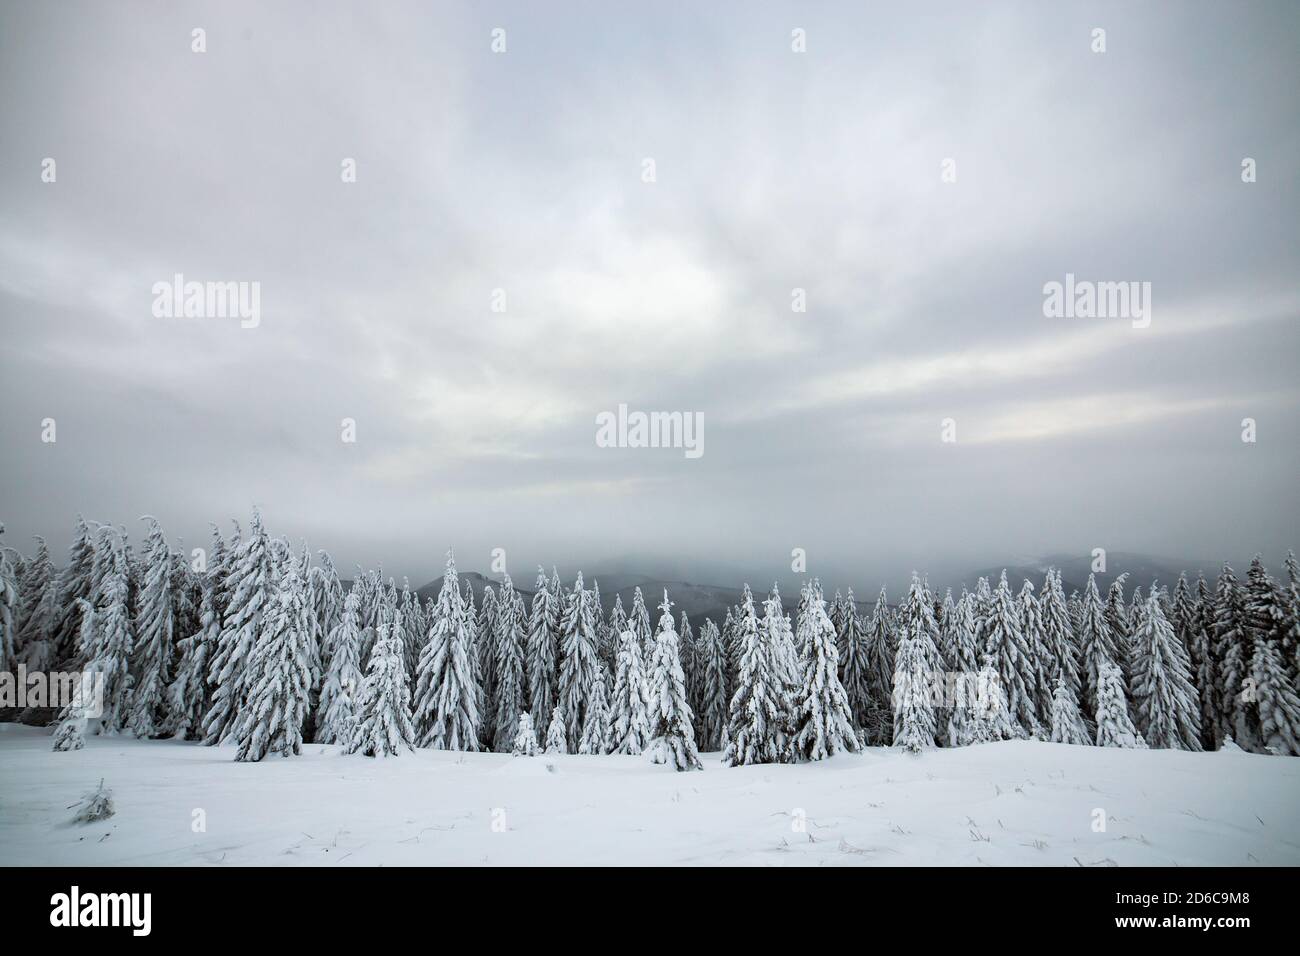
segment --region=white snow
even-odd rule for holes
[[[1047,865],[1300,865],[1300,759],[1229,751],[1202,753],[1082,747],[1021,740],[911,754],[878,748],[814,763],[723,768],[718,754],[703,754],[704,772],[675,773],[638,756],[537,756],[421,750],[385,760],[343,755],[336,746],[304,745],[303,756],[237,764],[232,747],[90,736],[83,751],[55,753],[48,730],[0,723],[0,865],[421,865],[435,864]],[[73,806],[102,779],[113,793],[116,815],[94,824],[72,825]],[[206,833],[192,830],[196,808],[205,812]],[[1093,832],[1096,809],[1106,812],[1106,832]]]

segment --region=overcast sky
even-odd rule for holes
[[[674,4],[0,3],[0,461],[0,516],[12,546],[43,532],[62,556],[75,513],[132,526],[148,511],[188,545],[205,543],[207,523],[262,507],[272,531],[420,582],[435,575],[449,546],[465,567],[484,569],[495,546],[525,580],[536,562],[675,569],[698,580],[731,568],[769,578],[804,547],[811,571],[865,586],[883,574],[1095,548],[1240,560],[1261,549],[1272,566],[1297,539],[1300,462],[1300,123],[1300,6],[1294,3],[992,4]],[[1043,285],[1069,273],[1082,279],[1150,281],[1153,320],[1044,318]],[[597,448],[595,416],[618,406],[703,413],[705,451]],[[261,321],[154,318],[152,286],[173,277],[261,283]],[[1241,442],[1242,418],[1257,419],[1258,442]],[[342,418],[357,420],[357,442],[340,441]],[[343,158],[356,158],[357,183],[340,181]],[[942,419],[956,419],[957,442],[940,442]],[[806,289],[807,313],[791,311],[791,289]],[[41,182],[43,158],[57,160],[57,182]],[[1242,183],[1242,158],[1256,160],[1257,182]],[[57,442],[40,441],[45,417],[57,420]],[[206,53],[191,52],[193,28],[206,29]],[[508,312],[491,311],[493,289],[505,289]],[[806,54],[791,51],[793,29],[806,30]],[[1106,29],[1106,53],[1092,52],[1094,27]],[[505,29],[506,53],[490,49],[495,27]]]

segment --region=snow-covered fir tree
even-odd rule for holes
[[[1090,574],[1082,602],[1078,636],[1082,657],[1082,676],[1086,692],[1088,714],[1095,714],[1097,703],[1097,691],[1100,681],[1100,675],[1107,665],[1115,664],[1118,651],[1105,614],[1105,607],[1101,600],[1094,575]]]
[[[1216,692],[1219,663],[1215,655],[1213,638],[1215,610],[1213,593],[1203,574],[1198,574],[1195,602],[1193,606],[1192,643],[1188,648],[1194,668],[1193,678],[1198,691],[1201,710],[1201,738],[1203,749],[1212,750],[1219,748],[1220,719]]]
[[[996,670],[1005,693],[1012,718],[1027,732],[1037,735],[1041,733],[1037,717],[1037,662],[1022,629],[1021,619],[1004,570],[981,624],[981,629],[985,642],[985,651]]]
[[[711,619],[707,619],[701,629],[699,664],[701,687],[701,703],[695,722],[698,746],[707,752],[721,750],[727,720],[726,671],[725,654],[719,629]]]
[[[847,693],[840,681],[837,644],[834,626],[826,612],[824,599],[819,589],[807,587],[807,612],[801,623],[799,643],[804,649],[801,663],[802,683],[796,696],[793,723],[792,752],[798,760],[820,760],[842,751],[859,752],[860,744]]]
[[[347,748],[348,752],[375,757],[394,756],[413,748],[415,734],[411,714],[411,701],[403,650],[394,635],[401,630],[400,611],[396,611],[392,621],[381,619],[360,697],[360,710]],[[336,705],[343,699],[341,695],[333,697]],[[340,716],[339,723],[343,727],[346,723]],[[345,652],[340,645],[339,657]]]
[[[867,631],[868,667],[870,678],[870,704],[862,727],[868,743],[887,746],[893,738],[893,708],[892,701],[895,658],[898,640],[894,632],[892,616],[887,601],[886,589],[881,587]]]
[[[1057,677],[1063,678],[1077,703],[1083,690],[1077,658],[1071,618],[1061,582],[1059,569],[1051,568],[1045,575],[1039,594],[1042,626],[1043,648],[1047,664],[1040,672],[1045,671],[1052,689],[1052,705],[1054,714],[1056,694],[1055,685]]]
[[[1108,591],[1104,613],[1111,634],[1115,649],[1114,662],[1119,666],[1126,681],[1130,679],[1130,666],[1132,627],[1124,595],[1124,584],[1128,573],[1122,573],[1113,580]]]
[[[494,643],[496,685],[493,750],[506,753],[511,747],[518,730],[518,716],[528,708],[524,666],[525,640],[525,621],[519,617],[523,607],[508,573],[504,577],[497,611]]]
[[[557,706],[553,709],[550,722],[548,726],[545,743],[545,754],[568,754],[567,737],[567,731],[564,717],[561,707]]]
[[[268,615],[267,624],[253,650],[247,669],[249,691],[247,702],[240,712],[233,736],[238,746],[236,761],[259,761],[269,754],[284,756],[300,754],[311,681],[313,625],[306,587],[297,563],[290,561],[279,583],[275,606]]]
[[[650,657],[652,650],[652,634],[651,619],[639,585],[634,591],[633,604],[629,616],[629,623],[640,642],[642,659],[646,660]]]
[[[1017,603],[1024,643],[1028,653],[1033,679],[1034,714],[1041,733],[1050,732],[1050,725],[1052,709],[1052,684],[1058,665],[1048,647],[1042,609],[1031,582],[1026,579],[1018,596]]]
[[[596,675],[599,662],[595,629],[595,615],[590,593],[585,589],[580,571],[563,616],[558,689],[559,706],[566,716],[568,739],[575,747],[580,737],[582,724],[591,687]]]
[[[135,678],[128,729],[138,737],[151,737],[158,731],[157,722],[161,716],[166,688],[171,678],[170,670],[175,638],[173,562],[159,522],[151,516],[145,516],[149,529],[144,545],[144,586],[140,592],[136,620],[136,642],[133,661]]]
[[[1147,745],[1130,719],[1123,675],[1118,665],[1109,662],[1104,664],[1098,677],[1096,723],[1096,746],[1145,749]]]
[[[329,663],[320,693],[319,706],[321,715],[316,732],[316,742],[327,744],[341,743],[350,746],[357,725],[361,699],[362,677],[360,666],[360,596],[353,590],[344,599],[341,617],[327,639]]]
[[[18,584],[13,552],[0,541],[0,671],[13,672],[16,668],[16,606],[18,598]],[[4,524],[0,521],[0,537],[4,532]]]
[[[931,602],[927,600],[919,577],[914,572],[910,590],[900,610],[900,631],[892,691],[893,711],[893,746],[915,752],[935,746],[937,729],[933,701],[933,695],[936,679],[935,667],[940,658],[933,641],[936,629]]]
[[[475,751],[479,749],[479,687],[476,681],[470,616],[466,614],[453,556],[449,556],[438,599],[433,611],[428,642],[421,657],[414,708],[414,721],[421,746],[441,750]]]
[[[512,744],[511,753],[517,756],[537,756],[539,747],[532,717],[527,711],[520,715]]]
[[[853,590],[849,588],[847,597],[840,606],[837,625],[837,646],[839,677],[847,698],[855,728],[860,732],[866,727],[871,693],[871,680],[868,639],[865,628],[856,606]]]
[[[603,663],[598,667],[596,676],[592,684],[577,753],[591,755],[604,755],[612,751],[612,732],[606,688],[605,669]]]
[[[476,624],[477,670],[481,693],[479,702],[480,712],[484,717],[481,729],[485,736],[484,745],[490,746],[496,730],[495,720],[490,719],[491,713],[489,702],[496,699],[496,647],[498,608],[497,593],[491,585],[485,585]]]
[[[558,678],[556,633],[558,629],[558,610],[543,569],[539,566],[535,592],[532,600],[526,651],[527,659],[528,700],[531,714],[546,715],[553,710]]]
[[[229,738],[245,705],[250,681],[248,671],[254,647],[260,643],[265,628],[264,619],[271,608],[275,578],[269,539],[259,510],[254,509],[249,538],[231,555],[225,588],[229,596],[220,637],[209,667],[208,682],[213,687],[212,704],[204,720],[204,743],[211,745],[221,743]]]
[[[90,601],[96,552],[91,528],[79,513],[68,557],[68,563],[58,577],[59,584],[56,608],[57,623],[53,635],[53,659],[63,665],[70,665],[79,660],[77,644],[80,631],[82,600]]]
[[[1261,751],[1280,755],[1300,755],[1300,697],[1286,671],[1279,643],[1265,641],[1257,645],[1252,659],[1250,674],[1254,687],[1253,700],[1246,705],[1255,712]]]
[[[164,734],[182,739],[196,738],[201,730],[203,718],[211,704],[207,676],[211,656],[220,638],[221,626],[215,603],[216,583],[209,575],[203,581],[197,629],[177,642],[181,657],[174,676],[166,692],[166,719],[161,729]]]
[[[1056,685],[1053,695],[1050,721],[1052,742],[1079,745],[1091,745],[1086,725],[1079,710],[1077,698],[1063,674],[1056,678]]]
[[[703,770],[695,742],[691,711],[686,699],[685,680],[680,661],[679,643],[671,611],[672,606],[665,588],[663,599],[659,607],[661,611],[650,669],[651,676],[648,703],[650,738],[646,751],[652,763],[671,765],[676,771]]]
[[[1216,585],[1214,627],[1214,651],[1217,663],[1215,698],[1219,722],[1218,741],[1234,736],[1239,745],[1250,743],[1241,739],[1246,718],[1242,694],[1242,682],[1249,670],[1247,619],[1244,590],[1238,583],[1232,568],[1225,563]]]
[[[697,673],[699,662],[698,648],[693,629],[685,612],[682,611],[677,630],[681,655],[681,664],[685,678],[685,683],[687,690],[687,701],[693,714],[698,713],[699,703],[699,681]]]
[[[108,734],[115,734],[122,729],[127,718],[133,682],[130,672],[130,661],[134,643],[133,623],[129,605],[130,597],[129,573],[125,551],[120,546],[114,550],[114,571],[104,581],[100,606],[93,616],[94,636],[87,635],[83,626],[83,640],[94,647],[86,669],[95,673],[103,685],[103,706],[96,730]],[[83,616],[89,609],[83,608]]]
[[[649,738],[649,719],[646,700],[648,689],[641,652],[641,641],[629,626],[620,637],[611,710],[612,740],[613,752],[633,755],[642,753]]]
[[[752,593],[747,583],[743,588],[740,609],[732,622],[740,647],[740,658],[735,690],[730,702],[723,760],[725,766],[783,762],[787,758],[786,741],[786,713],[769,627],[760,627],[755,614]],[[780,613],[778,608],[767,616]]]
[[[764,605],[765,612],[763,625],[770,629],[770,638],[775,662],[785,697],[791,698],[800,679],[799,668],[799,658],[793,626],[784,611],[784,605],[778,586],[775,582]],[[808,613],[801,600],[800,617]]]
[[[1150,748],[1200,750],[1199,700],[1192,684],[1190,662],[1186,651],[1164,614],[1157,590],[1154,586],[1151,594],[1146,598],[1135,626],[1132,642],[1132,700],[1136,726]]]
[[[54,642],[58,621],[58,579],[54,572],[45,538],[34,536],[37,546],[35,555],[27,562],[19,585],[16,646],[16,654],[30,672],[54,670],[56,651]]]

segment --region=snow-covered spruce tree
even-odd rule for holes
[[[699,703],[699,682],[697,674],[699,656],[693,629],[684,610],[680,616],[678,630],[681,664],[684,675],[687,692],[687,702],[691,709],[692,714],[698,713]]]
[[[1187,653],[1164,614],[1155,586],[1141,608],[1132,639],[1132,675],[1131,680],[1135,725],[1150,747],[1158,749],[1200,750],[1199,700],[1191,681],[1190,662]]]
[[[629,617],[629,623],[639,640],[642,659],[648,660],[652,652],[652,630],[650,617],[640,588],[638,585],[634,591],[633,604]]]
[[[534,756],[538,754],[539,748],[533,721],[531,716],[527,711],[520,715],[515,736],[512,745],[511,754],[518,756]]]
[[[1079,665],[1076,655],[1073,628],[1058,569],[1049,568],[1041,587],[1039,596],[1043,633],[1043,642],[1046,659],[1039,672],[1048,676],[1052,689],[1052,706],[1055,713],[1055,681],[1059,677],[1064,679],[1070,691],[1077,703],[1082,692]]]
[[[84,748],[84,734],[89,723],[87,709],[93,702],[100,681],[95,671],[91,669],[93,662],[88,662],[82,671],[72,699],[60,711],[53,747],[55,751],[78,750]],[[98,647],[98,639],[94,634],[98,627],[95,610],[85,598],[76,598],[82,604],[79,609],[80,629],[86,633],[74,639],[82,646]]]
[[[487,738],[483,741],[485,748],[490,745],[496,729],[495,721],[485,718],[495,712],[494,702],[496,698],[496,678],[495,674],[498,603],[496,591],[489,585],[485,585],[476,627],[478,672],[481,689],[480,703],[480,713],[485,716],[481,729]]]
[[[953,629],[956,608],[951,588],[948,588],[942,601],[937,603],[934,613],[936,624],[936,647],[939,653],[942,668],[949,672],[957,670],[955,661],[956,649],[955,635]]]
[[[579,572],[563,616],[558,689],[559,706],[566,716],[568,739],[574,750],[581,734],[581,728],[592,683],[596,675],[599,661],[596,643],[595,616],[590,593],[584,588],[582,572]]]
[[[403,625],[403,649],[409,680],[413,683],[416,677],[419,659],[428,631],[427,623],[418,594],[410,588],[409,581],[405,578],[400,602],[401,618]]]
[[[411,717],[410,696],[403,650],[394,635],[401,630],[400,611],[396,611],[392,621],[381,619],[361,695],[360,713],[346,751],[373,757],[395,756],[412,749],[415,735]],[[336,705],[344,698],[337,695],[333,700]],[[345,653],[340,646],[340,656]]]
[[[474,751],[479,750],[479,688],[476,684],[472,642],[453,556],[449,556],[438,599],[433,611],[428,642],[421,657],[414,710],[414,719],[421,746],[436,749]]]
[[[35,555],[27,562],[19,584],[16,653],[30,671],[49,671],[56,664],[54,640],[57,624],[58,581],[52,566],[47,545],[43,536],[34,536],[37,546]]]
[[[1238,737],[1241,725],[1245,722],[1244,703],[1241,697],[1242,683],[1249,671],[1248,636],[1246,629],[1245,591],[1238,583],[1232,568],[1226,562],[1216,584],[1213,643],[1217,666],[1215,697],[1220,723],[1218,737],[1220,743],[1228,737]],[[1241,746],[1244,742],[1238,738],[1236,742]]]
[[[479,652],[480,638],[474,601],[474,594],[471,579],[465,579],[463,588],[462,605],[463,624],[468,643],[468,656],[471,672],[471,684],[475,691],[475,695],[478,719],[479,750],[489,750],[494,725],[491,719],[486,691],[483,682],[482,658]],[[491,634],[486,636],[490,642]]]
[[[730,702],[723,760],[725,766],[783,762],[786,758],[785,723],[787,717],[771,641],[771,629],[765,625],[761,627],[755,616],[752,592],[745,583],[739,612],[733,617],[733,624],[740,647],[740,658],[735,690]],[[780,608],[773,609],[769,598],[765,608],[767,618],[779,615]]]
[[[203,718],[210,706],[210,696],[207,678],[210,658],[219,640],[221,628],[215,605],[215,582],[209,577],[203,581],[198,628],[177,642],[181,657],[174,677],[166,692],[166,721],[161,729],[163,734],[182,739],[190,739],[199,736]]]
[[[838,654],[834,626],[825,611],[825,603],[820,590],[809,588],[808,593],[808,610],[801,624],[800,645],[805,648],[802,661],[802,684],[796,696],[793,726],[792,751],[797,760],[818,760],[832,756],[841,751],[858,752],[861,748],[847,694],[839,679]]]
[[[1198,690],[1201,708],[1201,738],[1203,749],[1209,750],[1219,749],[1221,722],[1218,707],[1217,687],[1219,662],[1216,657],[1213,637],[1215,612],[1214,596],[1203,574],[1198,574],[1195,602],[1193,606],[1192,644],[1189,648],[1195,670],[1193,677]]]
[[[1128,573],[1122,573],[1115,578],[1109,588],[1104,612],[1112,637],[1115,649],[1114,661],[1120,668],[1126,682],[1130,679],[1130,665],[1132,626],[1124,598],[1124,584]]]
[[[614,637],[609,633],[604,614],[604,607],[598,580],[593,579],[593,586],[591,590],[591,605],[594,621],[594,626],[598,659],[603,666],[612,669],[615,651],[613,647]]]
[[[1086,726],[1079,709],[1077,699],[1064,675],[1057,677],[1052,703],[1051,720],[1051,742],[1079,745],[1091,745]]]
[[[596,677],[592,684],[577,753],[589,755],[604,755],[612,750],[612,735],[609,708],[606,691],[605,669],[603,663],[598,666]]]
[[[725,655],[718,627],[710,618],[706,620],[701,630],[700,648],[701,707],[695,722],[697,729],[697,740],[699,747],[708,752],[721,750],[727,718],[726,674]]]
[[[1097,689],[1100,682],[1100,675],[1107,665],[1115,664],[1118,651],[1105,616],[1105,607],[1100,598],[1094,575],[1090,574],[1085,595],[1083,599],[1080,623],[1078,630],[1080,648],[1082,653],[1083,677],[1087,699],[1087,715],[1095,714],[1097,705]]]
[[[78,636],[80,632],[81,608],[80,600],[90,600],[95,558],[95,548],[91,529],[79,513],[72,543],[69,549],[68,563],[58,578],[59,586],[56,607],[57,622],[53,636],[53,658],[65,669],[74,669],[82,660],[78,652]]]
[[[861,734],[867,724],[868,709],[871,697],[871,681],[868,638],[856,605],[852,588],[849,588],[847,598],[841,603],[837,633],[838,675],[847,699],[855,729]]]
[[[641,641],[631,628],[630,622],[620,638],[611,711],[612,739],[613,752],[633,755],[642,753],[649,738],[649,721],[646,698],[648,689],[641,652]]]
[[[212,704],[204,720],[204,743],[212,746],[229,738],[244,707],[250,683],[248,671],[254,647],[260,642],[265,627],[264,618],[270,609],[276,580],[269,541],[259,510],[254,509],[249,538],[231,555],[226,587],[229,596],[220,638],[209,668],[208,681],[213,688]]]
[[[1022,630],[1021,618],[1004,570],[980,627],[986,641],[985,650],[997,672],[1006,696],[1012,719],[1030,734],[1041,737],[1041,729],[1038,724],[1036,698],[1036,660]]]
[[[887,602],[886,588],[882,586],[867,631],[868,658],[871,694],[871,710],[868,714],[863,727],[868,743],[887,746],[893,738],[893,709],[892,700],[896,650],[898,643],[891,612]]]
[[[611,673],[615,670],[622,636],[628,625],[628,619],[620,595],[616,593],[614,603],[609,614],[607,627],[610,644],[610,669]]]
[[[1280,644],[1266,641],[1256,645],[1251,665],[1250,676],[1254,684],[1254,700],[1246,705],[1255,712],[1258,737],[1263,752],[1281,755],[1300,755],[1300,698],[1287,674],[1280,652]]]
[[[558,608],[555,603],[543,569],[539,565],[535,591],[532,601],[526,652],[527,658],[528,701],[530,714],[546,715],[550,713],[554,706],[557,681],[557,646],[554,635],[558,627]]]
[[[139,738],[156,735],[167,685],[171,677],[170,670],[175,638],[173,561],[161,527],[153,516],[145,516],[149,529],[144,545],[144,585],[140,593],[136,619],[136,641],[133,664],[135,681],[127,729]]]
[[[984,730],[979,708],[987,704],[980,701],[981,656],[976,637],[978,628],[974,613],[974,598],[963,588],[962,595],[948,614],[946,641],[951,649],[951,702],[944,736],[948,746],[956,747],[985,742],[988,738]]]
[[[738,609],[729,607],[720,630],[720,637],[724,661],[726,697],[728,701],[734,692],[739,668],[740,653],[735,631],[735,619],[737,615]]]
[[[320,717],[316,732],[316,743],[351,745],[351,735],[355,732],[361,700],[362,678],[360,667],[360,597],[352,590],[344,599],[341,617],[328,637],[329,664],[322,686],[319,702]]]
[[[895,662],[892,698],[894,715],[892,745],[913,752],[935,746],[937,729],[933,701],[933,695],[936,679],[935,666],[939,656],[933,640],[936,629],[931,603],[927,599],[919,577],[914,573],[910,590],[900,610],[900,637]]]
[[[652,763],[671,765],[676,771],[703,770],[695,742],[691,711],[686,699],[685,681],[680,661],[679,643],[671,611],[672,606],[665,588],[651,662],[649,705],[650,741],[645,748]]]
[[[783,609],[784,603],[780,594],[778,585],[774,583],[770,591],[768,601],[764,602],[765,612],[764,622],[771,630],[771,639],[774,658],[785,696],[791,700],[800,680],[799,667],[799,653],[796,647],[794,628]],[[800,616],[806,614],[801,602]]]
[[[1298,682],[1296,675],[1300,673],[1300,565],[1292,549],[1285,558],[1288,580],[1286,589],[1290,611],[1291,624],[1280,648],[1283,659],[1291,675],[1294,683]]]
[[[238,747],[236,761],[258,761],[272,753],[287,756],[300,754],[311,680],[313,622],[305,582],[296,561],[288,561],[280,580],[275,605],[248,662],[248,698],[240,713],[232,736]]]
[[[114,572],[105,579],[100,607],[95,613],[94,655],[87,664],[87,670],[95,672],[103,682],[103,707],[97,730],[102,733],[115,734],[121,730],[128,716],[132,684],[129,664],[134,644],[134,634],[129,603],[130,599],[129,574],[125,552],[119,546],[114,553]],[[92,638],[83,634],[83,639],[89,642]]]
[[[1275,679],[1270,696],[1272,706],[1287,699],[1286,688],[1294,692],[1295,676],[1288,667],[1282,652],[1292,625],[1289,597],[1273,580],[1256,554],[1248,571],[1244,600],[1246,648],[1248,652],[1244,662],[1245,672],[1249,680],[1243,680],[1236,741],[1245,748],[1260,753],[1268,753],[1268,741],[1262,726],[1264,708],[1260,707],[1262,693],[1255,676],[1256,671],[1274,676],[1275,666],[1286,686],[1285,690]],[[1256,666],[1256,660],[1264,654],[1266,648],[1272,648],[1272,662]],[[1284,728],[1287,723],[1283,704],[1276,726]],[[1286,733],[1274,734],[1284,746]]]
[[[0,671],[14,672],[16,668],[16,621],[15,616],[18,597],[18,587],[17,574],[11,550],[0,541]],[[0,537],[4,532],[4,525],[0,521]]]
[[[1097,692],[1098,698],[1096,719],[1097,731],[1096,746],[1146,749],[1147,745],[1135,727],[1129,715],[1123,675],[1119,667],[1112,663],[1106,663],[1099,675]]]
[[[510,576],[505,574],[496,621],[494,672],[497,680],[495,706],[495,734],[493,750],[504,753],[510,750],[518,730],[518,718],[528,707],[524,668],[525,622],[519,616],[523,606],[514,589]]]
[[[1058,665],[1047,644],[1046,631],[1041,608],[1032,583],[1026,578],[1017,600],[1024,643],[1028,651],[1033,681],[1034,715],[1039,726],[1039,733],[1045,738],[1050,731],[1054,679]]]
[[[567,754],[568,750],[566,736],[567,732],[563,713],[561,707],[557,706],[552,710],[552,716],[547,731],[545,743],[545,754]]]
[[[332,649],[331,639],[342,618],[345,599],[344,589],[332,559],[328,552],[321,550],[317,552],[321,563],[310,569],[308,581],[316,634],[320,645],[319,658],[322,675],[328,671]],[[317,719],[318,728],[323,714],[323,705],[318,704],[322,713]]]

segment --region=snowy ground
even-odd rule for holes
[[[1221,753],[1146,752],[1013,742],[909,756],[882,749],[814,764],[726,769],[710,754],[704,772],[677,774],[634,757],[513,758],[506,755],[420,751],[387,762],[341,755],[335,747],[308,746],[302,758],[239,765],[230,750],[169,741],[91,738],[82,752],[54,753],[44,730],[0,723],[0,865],[211,865],[646,864],[835,865],[956,864],[1117,865],[1300,864],[1300,759]],[[100,823],[73,825],[71,806],[103,777],[113,792],[117,815]],[[1095,809],[1106,811],[1106,832],[1094,832]],[[196,808],[205,812],[206,833],[192,830]]]

